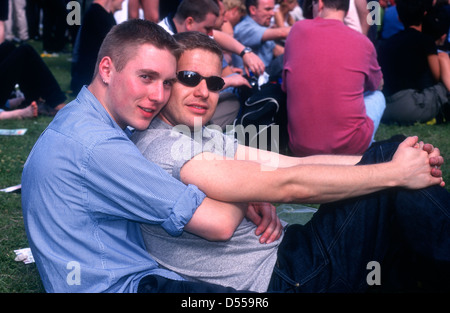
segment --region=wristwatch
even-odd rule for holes
[[[245,47],[241,52],[239,55],[241,56],[239,57],[243,57],[246,53],[248,53],[252,52],[252,49],[249,47]]]

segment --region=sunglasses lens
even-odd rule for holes
[[[182,83],[188,86],[193,87],[197,86],[200,82],[202,78],[198,73],[190,71],[181,71],[177,73],[177,79]]]
[[[216,76],[212,76],[207,78],[206,79],[207,86],[210,91],[218,91],[222,89],[225,83],[223,79],[220,77]]]
[[[194,87],[198,85],[201,81],[204,78],[206,82],[207,86],[207,88],[211,91],[218,91],[222,89],[225,83],[223,79],[221,77],[215,76],[208,77],[204,77],[197,73],[196,72],[188,71],[181,71],[177,73],[177,78],[181,83],[190,87]]]

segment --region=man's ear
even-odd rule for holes
[[[324,6],[324,5],[322,0],[318,0],[318,8],[319,12],[323,10]]]
[[[108,84],[110,80],[110,78],[114,69],[114,65],[110,57],[106,56],[100,61],[99,66],[99,75],[102,80],[105,84]]]
[[[250,14],[251,15],[255,15],[256,13],[257,7],[253,5],[252,5],[250,6],[249,6],[248,10]]]
[[[184,22],[184,23],[186,30],[187,31],[191,31],[195,22],[195,20],[191,17],[187,17]]]

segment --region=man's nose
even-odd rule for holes
[[[157,84],[155,85],[157,86],[152,86],[149,93],[149,100],[152,101],[156,102],[161,103],[165,101],[166,91],[165,93],[164,83],[162,82]]]
[[[209,89],[208,91],[206,80],[204,79],[202,79],[199,84],[195,87],[195,95],[199,97],[206,98],[207,98],[209,94]]]

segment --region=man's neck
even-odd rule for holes
[[[172,30],[175,32],[173,33],[178,33],[182,31],[183,27],[182,22],[181,22],[174,16],[169,16],[169,18],[172,23],[171,22],[172,26],[176,29]]]
[[[344,22],[344,19],[346,15],[346,13],[345,11],[327,8],[323,8],[319,13],[318,16],[324,19],[333,19],[338,20],[342,22]]]

